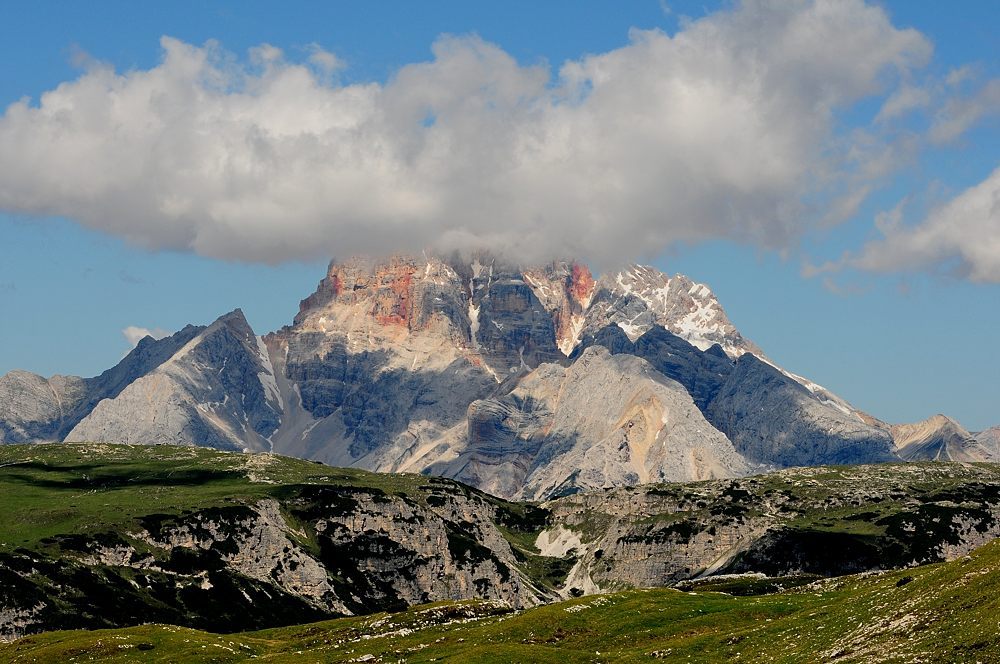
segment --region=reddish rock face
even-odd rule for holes
[[[341,294],[342,286],[340,280],[339,274],[335,273],[329,275],[330,282],[329,287],[331,292],[333,296],[337,296]]]
[[[586,307],[594,291],[596,283],[588,267],[577,263],[572,263],[566,286],[568,293],[575,303],[579,304],[582,309]]]
[[[412,312],[411,305],[413,298],[413,275],[415,271],[415,266],[403,264],[392,264],[387,270],[376,273],[376,279],[379,285],[373,296],[372,315],[379,324],[409,327]]]
[[[323,279],[315,293],[300,303],[300,312],[296,322],[311,311],[319,309],[333,302],[350,305],[369,304],[369,315],[381,325],[410,327],[414,320],[413,312],[414,304],[418,299],[413,292],[418,288],[414,277],[417,267],[415,263],[400,257],[395,257],[387,261],[375,264],[362,259],[354,259],[341,263],[331,263],[327,276]]]
[[[575,346],[577,338],[596,288],[596,282],[587,266],[577,263],[568,263],[556,262],[542,269],[532,269],[524,272],[526,279],[551,316],[555,330],[556,342],[564,355],[568,355]]]

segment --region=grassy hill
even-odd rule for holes
[[[118,630],[59,632],[28,637],[0,649],[0,660],[12,662],[98,661],[203,662],[237,662],[252,658],[268,662],[512,662],[645,662],[655,658],[688,662],[991,662],[1000,660],[1000,544],[992,543],[961,560],[880,574],[865,574],[826,580],[779,594],[741,597],[713,592],[683,592],[670,589],[640,590],[581,598],[518,612],[478,602],[429,605],[394,614],[381,614],[250,633],[220,635],[169,626],[147,626]]]
[[[416,475],[382,475],[275,456],[224,453],[201,448],[63,444],[0,447],[0,638],[56,629],[0,646],[0,661],[239,661],[254,656],[267,661],[647,661],[653,657],[683,661],[1000,661],[1000,547],[990,543],[966,559],[969,544],[993,539],[1000,505],[1000,468],[982,464],[917,464],[795,469],[752,478],[625,488],[571,496],[544,505],[505,502],[452,481]],[[725,545],[735,552],[718,571],[767,571],[772,577],[707,578],[676,589],[628,590],[631,584],[661,585],[695,573]],[[618,592],[529,607],[570,594],[580,569]],[[866,569],[956,556],[954,562],[814,581],[856,562]],[[542,552],[535,541],[546,530],[574,540],[575,545]]]
[[[237,454],[192,447],[63,444],[0,446],[0,602],[0,639],[41,629],[117,627],[148,620],[223,631],[281,625],[357,613],[402,609],[421,601],[499,596],[515,603],[536,602],[558,570],[531,552],[512,554],[511,544],[529,540],[545,523],[545,512],[532,505],[509,503],[452,481],[415,475],[392,475],[345,469],[280,456]]]

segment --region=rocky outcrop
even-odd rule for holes
[[[870,463],[896,459],[889,434],[880,427],[867,423],[855,413],[823,397],[748,351],[733,362],[718,344],[703,351],[662,328],[654,327],[632,341],[616,325],[584,338],[582,346],[601,345],[616,353],[640,356],[666,376],[682,384],[711,424],[725,434],[748,463],[773,466],[814,465],[829,463]]]
[[[61,440],[61,433],[72,420],[72,415],[86,395],[86,385],[84,380],[76,377],[56,376],[49,379],[24,371],[13,371],[0,377],[0,443],[13,443],[39,441],[48,442]]]
[[[892,426],[891,431],[898,455],[908,461],[951,461],[974,462],[1000,460],[995,447],[988,447],[951,418],[939,414],[921,422]]]
[[[588,335],[581,343],[581,347],[602,346],[617,354],[635,355],[644,359],[660,372],[679,383],[684,387],[701,410],[705,411],[711,401],[718,393],[732,372],[734,362],[716,345],[703,352],[686,341],[660,327],[653,327],[633,341],[617,326],[609,326],[592,335]]]
[[[673,584],[681,580],[716,574],[758,572],[773,576],[808,574],[830,576],[956,559],[1000,535],[1000,477],[993,467],[896,465],[859,466],[848,469],[798,468],[762,476],[697,484],[647,486],[571,496],[545,503],[554,525],[540,535],[537,545],[562,553],[551,541],[571,542],[576,562],[562,589],[564,595]]]
[[[523,278],[531,287],[536,297],[552,318],[558,348],[565,355],[570,355],[577,346],[598,284],[587,267],[575,262],[555,262],[544,267],[523,270]]]
[[[7,638],[46,629],[89,629],[157,622],[221,631],[235,631],[400,609],[428,602],[479,598],[516,609],[555,598],[632,587],[656,587],[716,574],[835,575],[953,559],[1000,535],[1000,470],[993,464],[889,464],[791,469],[750,477],[610,488],[578,493],[539,504],[503,501],[453,481],[417,475],[380,475],[265,454],[236,454],[198,448],[163,446],[48,445],[0,447],[0,497],[30,487],[16,503],[23,514],[0,533],[0,636]],[[642,362],[594,349],[584,356],[592,361]],[[51,507],[71,500],[86,507],[79,513]],[[645,426],[636,420],[625,436]],[[666,398],[657,387],[648,396]]]
[[[410,458],[463,422],[469,401],[490,395],[497,387],[497,373],[476,348],[476,322],[469,281],[442,260],[398,257],[382,263],[358,259],[332,265],[316,293],[303,302],[293,325],[265,338],[277,376],[277,385],[285,404],[281,425],[272,438],[275,451],[337,464],[381,470],[402,470]]]
[[[682,275],[669,276],[653,268],[633,264],[626,270],[601,277],[598,281],[583,328],[585,334],[593,334],[610,325],[618,325],[633,341],[653,328],[662,327],[704,351],[717,344],[732,358],[747,352],[763,355],[758,347],[743,337],[727,317],[716,297],[706,285],[697,283]]]
[[[103,400],[115,398],[134,381],[154,370],[205,328],[188,326],[172,336],[159,340],[146,337],[114,367],[96,377],[85,379],[72,376],[55,376],[49,379],[22,371],[13,371],[0,378],[0,443],[9,443],[41,441],[46,442],[60,441]]]

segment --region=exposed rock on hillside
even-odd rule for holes
[[[526,528],[533,533],[545,518],[536,507],[508,505],[450,481],[411,476],[385,479],[267,455],[222,455],[201,449],[191,454],[173,447],[143,448],[61,445],[25,449],[12,465],[15,479],[0,472],[0,490],[10,492],[10,482],[38,487],[47,497],[25,507],[35,520],[82,490],[95,494],[113,490],[123,502],[81,523],[64,522],[63,529],[39,540],[19,536],[16,550],[0,537],[0,636],[9,637],[42,629],[98,628],[143,622],[160,622],[232,631],[402,608],[433,601],[484,598],[515,608],[535,605],[552,594],[526,573],[526,557],[508,541]],[[94,508],[109,499],[94,497]],[[89,462],[76,466],[80,454]]]
[[[614,352],[642,357],[663,374],[683,384],[712,426],[725,434],[748,463],[775,466],[811,465],[834,463],[867,463],[894,460],[891,437],[882,428],[867,423],[853,413],[818,396],[814,392],[750,353],[743,354],[733,363],[717,344],[704,352],[660,327],[652,328],[632,342],[617,327],[609,327],[584,340],[583,345],[600,344]]]
[[[572,538],[577,562],[566,581],[564,595],[576,588],[587,592],[665,585],[697,576],[733,572],[762,572],[772,576],[795,574],[837,575],[955,559],[1000,535],[1000,474],[995,467],[918,464],[892,464],[846,468],[797,468],[754,477],[696,484],[634,487],[567,497],[545,503],[554,526],[543,533],[538,545]]]
[[[153,370],[168,359],[205,328],[190,325],[172,336],[159,340],[146,337],[117,365],[96,377],[86,379],[70,376],[58,376],[48,379],[23,371],[13,371],[0,378],[0,443],[43,441],[47,442],[60,441],[102,400],[115,398],[132,382]]]
[[[49,629],[96,628],[157,621],[229,632],[401,608],[437,600],[483,598],[514,609],[565,596],[631,587],[651,587],[722,572],[761,572],[771,575],[832,575],[953,559],[1000,534],[1000,470],[989,464],[911,464],[793,469],[761,476],[683,484],[654,484],[581,493],[541,504],[509,503],[449,480],[413,475],[380,475],[265,454],[236,454],[191,447],[59,445],[0,447],[0,510],[12,516],[0,523],[0,638]],[[604,360],[642,363],[635,358],[606,356]],[[657,388],[657,400],[670,394]]]
[[[805,387],[751,354],[745,354],[737,360],[732,372],[711,402],[706,412],[709,420],[732,440],[738,451],[752,461],[783,466],[829,464],[869,463],[894,460],[891,437],[881,429],[867,424],[853,414],[845,412],[818,399]]]
[[[975,437],[980,446],[995,459],[1000,459],[1000,425],[983,431],[975,435]]]
[[[0,377],[0,443],[10,443],[60,440],[60,433],[86,394],[86,381],[77,377],[55,376],[49,379],[24,371],[12,371]]]

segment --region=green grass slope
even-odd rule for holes
[[[992,662],[1000,660],[1000,542],[994,542],[961,560],[887,573],[843,577],[772,595],[738,597],[712,592],[684,592],[668,589],[635,591],[582,598],[515,613],[484,603],[439,604],[390,615],[383,614],[235,635],[218,635],[167,626],[146,626],[120,630],[60,632],[28,637],[0,648],[0,660],[7,662],[143,661],[156,662],[236,662],[251,659],[268,662],[515,662],[642,662],[657,659],[688,662]]]
[[[0,550],[16,548],[45,548],[49,538],[71,534],[103,533],[109,530],[135,528],[138,519],[153,514],[176,514],[219,507],[251,504],[263,498],[285,499],[299,486],[314,485],[376,489],[389,494],[403,494],[421,503],[427,502],[427,483],[437,481],[460,488],[459,484],[412,474],[379,474],[359,470],[336,468],[285,456],[237,454],[196,447],[106,445],[102,444],[0,445],[0,515]],[[490,497],[495,503],[520,507]]]

